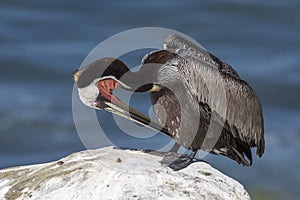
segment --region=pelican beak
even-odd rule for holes
[[[104,85],[100,84],[96,84],[99,90],[99,94],[96,101],[92,103],[91,107],[93,107],[97,109],[102,109],[107,111],[113,113],[130,120],[147,127],[159,132],[161,132],[167,135],[170,135],[167,129],[162,125],[156,121],[143,114],[131,107],[122,102],[122,101],[112,94],[110,90],[109,92],[106,87],[101,87]]]

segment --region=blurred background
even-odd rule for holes
[[[240,166],[234,162],[221,156],[209,156],[204,158],[216,168],[242,183],[249,192],[253,199],[299,199],[300,195],[299,185],[300,177],[298,170],[300,166],[299,154],[300,150],[300,29],[300,1],[296,0],[250,1],[246,0],[212,1],[182,1],[176,0],[143,2],[135,0],[126,2],[76,1],[71,0],[55,1],[19,1],[15,0],[7,1],[0,0],[0,147],[0,168],[46,162],[56,160],[71,153],[85,149],[75,129],[71,107],[73,83],[71,76],[72,72],[79,67],[86,55],[100,42],[117,33],[133,28],[151,26],[170,28],[181,32],[198,41],[202,46],[233,66],[245,80],[249,82],[260,98],[263,105],[265,122],[266,151],[261,160],[255,158],[253,167],[248,168]],[[148,95],[143,95],[134,107],[141,110],[149,104]],[[140,62],[142,52],[134,52],[127,58],[129,62]],[[104,124],[111,133],[122,134],[113,123]],[[97,111],[99,120],[113,117],[102,111]],[[130,139],[123,144],[130,146]]]

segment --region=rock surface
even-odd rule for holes
[[[28,166],[24,166],[5,169],[0,171],[0,199],[62,199],[87,199],[91,200],[96,199],[181,199],[208,199],[249,200],[250,198],[243,186],[236,181],[213,168],[209,164],[202,162],[196,162],[184,169],[176,172],[160,164],[161,157],[156,155],[145,153],[139,151],[115,149],[111,147],[108,147],[96,150],[88,150],[73,154],[56,162]]]

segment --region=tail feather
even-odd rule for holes
[[[211,153],[223,155],[233,160],[234,160],[240,164],[242,164],[245,166],[251,166],[252,164],[252,154],[250,146],[246,143],[242,141],[238,138],[233,138],[235,137],[231,136],[228,138],[227,136],[226,140],[219,140],[215,147],[211,152]]]

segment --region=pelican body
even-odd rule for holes
[[[102,58],[75,72],[73,76],[78,87],[79,97],[84,104],[95,109],[103,109],[129,119],[167,135],[174,139],[180,145],[194,152],[191,159],[199,149],[212,153],[226,156],[245,166],[250,166],[252,162],[251,148],[256,146],[256,153],[260,158],[263,154],[265,147],[263,117],[262,109],[259,99],[247,82],[243,81],[232,67],[201,47],[178,35],[171,35],[167,37],[163,45],[164,49],[148,53],[142,60],[140,70],[136,72],[131,72],[123,61],[113,58]],[[149,92],[154,111],[159,121],[157,122],[125,104],[111,93],[117,87],[136,92]],[[217,91],[215,95],[210,91]]]

